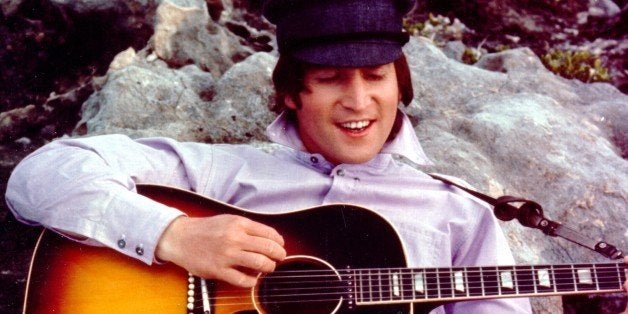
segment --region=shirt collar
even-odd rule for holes
[[[400,130],[395,138],[385,144],[380,153],[381,154],[399,155],[418,165],[428,166],[433,164],[424,152],[408,117],[399,110],[399,114],[402,115],[402,124]],[[300,138],[296,125],[289,119],[287,114],[283,112],[267,127],[267,135],[272,142],[286,146],[299,151],[304,151],[306,150]]]

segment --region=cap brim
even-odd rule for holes
[[[375,66],[390,63],[399,58],[402,52],[402,45],[398,42],[364,41],[354,42],[332,43],[307,47],[303,47],[292,52],[293,57],[305,62],[316,65],[346,67],[358,67]]]

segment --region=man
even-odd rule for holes
[[[408,37],[401,32],[402,16],[413,7],[412,0],[285,1],[273,0],[266,5],[264,15],[277,26],[277,39],[281,57],[273,75],[278,100],[276,110],[282,113],[268,128],[269,139],[282,146],[270,154],[245,145],[210,145],[195,143],[181,143],[162,138],[135,140],[116,135],[56,141],[42,148],[24,160],[11,175],[7,192],[8,205],[22,222],[39,224],[88,244],[106,246],[146,263],[172,262],[199,276],[225,281],[235,286],[253,287],[258,273],[273,271],[278,263],[286,257],[285,239],[273,228],[239,216],[223,215],[192,219],[177,209],[160,204],[135,193],[136,183],[169,185],[190,190],[253,211],[268,213],[286,212],[323,204],[350,203],[370,208],[389,220],[401,236],[409,267],[460,266],[514,264],[505,239],[486,205],[429,177],[412,166],[431,164],[421,148],[407,117],[396,108],[400,102],[407,104],[412,98],[409,70],[401,50]],[[485,313],[530,313],[527,299],[496,299],[449,304],[439,308],[434,312]]]

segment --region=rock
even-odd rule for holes
[[[240,61],[253,52],[240,45],[236,37],[217,24],[211,23],[207,7],[203,1],[202,7],[182,7],[166,1],[157,8],[157,20],[155,28],[155,33],[152,39],[152,47],[158,56],[174,67],[178,67],[188,64],[195,64],[203,70],[211,72],[217,78],[232,66],[234,61]]]
[[[628,178],[628,162],[622,158],[622,145],[626,139],[616,140],[617,133],[625,130],[628,112],[628,97],[607,84],[585,84],[560,78],[546,71],[529,50],[521,49],[488,56],[480,65],[493,71],[463,65],[448,58],[424,40],[412,39],[406,49],[414,80],[418,110],[414,110],[418,124],[416,129],[427,153],[437,164],[435,168],[428,170],[460,176],[482,191],[490,192],[494,196],[509,194],[535,200],[542,205],[548,218],[559,221],[592,239],[604,239],[621,248],[626,248],[628,237],[625,231]],[[599,255],[564,240],[546,237],[540,231],[525,228],[514,222],[502,224],[519,263],[552,263],[604,261]],[[559,299],[544,298],[533,300],[535,310],[542,312],[560,312]]]
[[[193,65],[188,66],[196,69],[185,71],[172,71],[162,62],[158,60],[152,63],[142,60],[138,61],[123,68],[109,72],[102,86],[97,87],[95,93],[84,103],[82,111],[82,118],[75,130],[75,134],[125,133],[135,137],[144,136],[169,136],[186,140],[196,140],[199,129],[202,124],[203,115],[199,108],[205,103],[199,96],[201,87],[200,83],[211,86],[213,79],[210,74],[201,71]]]
[[[0,0],[0,9],[4,17],[9,17],[15,14],[18,10],[20,5],[22,4],[23,0]]]
[[[609,70],[611,82],[624,93],[628,92],[627,74],[625,72],[625,62],[626,48],[622,47],[628,40],[626,29],[628,17],[628,6],[624,2],[622,11],[612,0],[546,1],[538,1],[533,5],[527,2],[508,0],[488,1],[484,0],[476,1],[459,0],[451,1],[417,0],[417,7],[409,17],[414,20],[424,21],[428,19],[427,13],[448,16],[454,16],[468,27],[462,39],[468,47],[481,47],[492,52],[503,50],[505,48],[528,47],[538,55],[546,54],[551,50],[566,50],[570,51],[589,50],[600,58],[603,67]],[[606,42],[614,39],[620,43],[601,46],[596,41]]]
[[[33,105],[29,105],[22,108],[18,108],[0,113],[0,141],[5,141],[11,139],[15,139],[16,134],[21,134],[24,128],[27,128],[37,122],[39,114],[36,111],[36,107]]]
[[[169,69],[163,61],[148,62],[139,55],[134,62],[121,69],[112,69],[104,79],[104,83],[84,104],[82,118],[74,132],[79,135],[89,134],[122,133],[135,137],[156,136],[166,136],[185,141],[226,142],[241,142],[264,139],[264,126],[272,121],[272,115],[267,108],[268,102],[272,100],[272,89],[270,83],[270,73],[276,61],[274,57],[264,53],[259,53],[232,67],[218,81],[214,81],[213,76],[194,65],[189,65],[175,71]]]

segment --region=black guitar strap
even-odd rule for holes
[[[547,235],[556,237],[558,236],[597,252],[610,259],[619,259],[623,258],[623,253],[614,246],[602,241],[596,241],[583,236],[574,230],[567,227],[557,222],[547,219],[543,214],[543,208],[536,202],[522,198],[507,195],[495,198],[463,186],[441,176],[434,174],[428,174],[433,178],[456,187],[493,206],[495,216],[502,221],[509,221],[515,218],[524,226],[541,230]],[[513,204],[520,204],[518,208]]]

